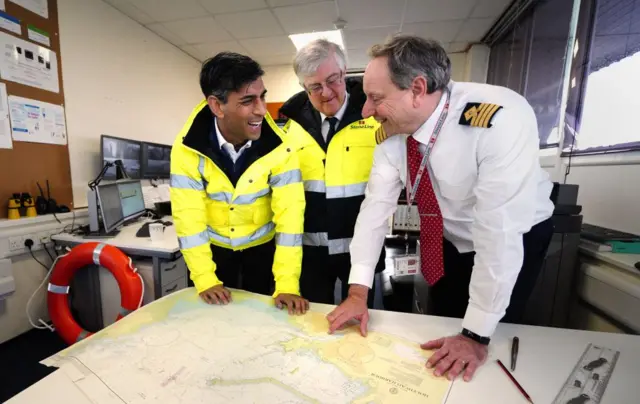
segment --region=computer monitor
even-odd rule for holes
[[[141,156],[142,178],[149,179],[157,178],[164,179],[168,179],[170,176],[170,162],[171,146],[167,145],[143,142]]]
[[[98,200],[98,205],[101,213],[104,230],[105,233],[111,233],[118,227],[124,223],[124,219],[120,199],[120,194],[117,183],[112,183],[108,184],[102,184],[96,187],[96,193]]]
[[[141,155],[141,143],[137,141],[109,136],[101,135],[101,158],[103,166],[107,162],[113,162],[117,160],[121,160],[128,176],[133,179],[140,179],[141,163],[140,165]],[[109,180],[116,179],[116,169],[114,165],[108,169],[103,178]]]
[[[140,181],[120,181],[112,183],[101,184],[96,187],[96,192],[102,216],[102,220],[105,233],[111,233],[127,221],[137,218],[145,213],[145,208],[141,185]]]

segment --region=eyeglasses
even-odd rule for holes
[[[344,75],[342,71],[339,73],[335,73],[331,75],[324,81],[324,85],[321,83],[317,83],[313,84],[306,88],[309,94],[317,95],[322,93],[325,84],[327,88],[331,88],[342,83]]]

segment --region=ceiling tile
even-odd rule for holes
[[[227,13],[260,9],[265,9],[268,7],[265,0],[199,0],[203,7],[212,14]]]
[[[138,22],[143,25],[148,24],[155,22],[151,17],[126,0],[104,0],[108,3],[112,5],[117,9],[134,20]]]
[[[267,0],[268,4],[272,7],[278,7],[283,6],[300,4],[311,3],[318,1],[319,0]]]
[[[475,18],[492,17],[497,17],[501,15],[504,10],[508,7],[512,0],[479,0],[471,16]]]
[[[287,33],[291,34],[318,31],[325,31],[334,29],[333,22],[336,18],[335,6],[333,1],[326,1],[317,3],[311,4],[275,8],[274,13]]]
[[[367,49],[347,49],[347,69],[350,70],[359,69],[357,70],[363,69],[366,67],[370,60]]]
[[[438,21],[464,19],[470,15],[477,0],[449,0],[445,1],[439,0],[408,0],[404,23]]]
[[[252,56],[275,55],[283,55],[293,56],[297,50],[288,36],[279,36],[277,37],[257,38],[241,40],[239,42]]]
[[[178,1],[172,0],[130,0],[136,7],[148,15],[154,20],[160,22],[173,21],[183,19],[200,17],[208,15],[206,11],[196,0],[182,0]]]
[[[246,55],[248,53],[245,48],[240,45],[237,41],[227,41],[223,42],[211,43],[206,43],[191,45],[191,48],[195,54],[198,59],[203,61],[209,58],[214,56],[219,53],[225,51],[238,53]]]
[[[259,10],[257,11],[252,11],[216,16],[216,20],[236,38],[241,39],[261,37],[277,36],[285,34],[278,22],[270,10]]]
[[[423,23],[416,23],[404,24],[401,32],[422,37],[428,39],[434,39],[442,43],[447,43],[453,41],[458,33],[462,24],[463,20],[455,20],[451,21],[443,21]]]
[[[386,40],[388,36],[394,34],[399,30],[399,26],[392,26],[394,27],[371,28],[367,29],[349,30],[344,30],[345,45],[347,49],[367,49],[375,44],[382,43]]]
[[[486,32],[490,29],[494,22],[495,18],[483,18],[481,19],[469,19],[464,22],[460,31],[455,40],[459,42],[466,41],[480,41]]]
[[[293,55],[264,55],[254,58],[263,66],[286,65],[291,66],[293,59]]]
[[[169,30],[161,23],[156,23],[145,26],[149,29],[158,35],[162,38],[171,43],[178,46],[185,45],[187,42]]]
[[[202,61],[202,60],[195,49],[192,45],[184,45],[179,47],[181,49],[188,54],[198,60]]]
[[[185,43],[194,44],[192,43],[215,42],[220,42],[233,39],[214,19],[213,17],[206,17],[202,18],[197,18],[164,23],[165,27],[177,36],[184,40]]]
[[[341,18],[347,21],[347,28],[352,29],[357,29],[398,25],[401,21],[403,7],[398,5],[400,3],[396,0],[338,0],[339,9]]]
[[[468,42],[453,42],[449,44],[448,49],[447,47],[448,52],[461,52],[465,51],[469,44]]]

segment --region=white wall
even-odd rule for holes
[[[202,98],[198,82],[200,63],[101,0],[58,0],[63,80],[66,104],[66,113],[71,161],[71,173],[75,207],[86,206],[86,187],[88,182],[96,176],[101,168],[99,144],[101,134],[171,144],[192,109]]]
[[[267,102],[284,102],[290,98],[290,97],[303,89],[300,85],[291,65],[283,65],[281,66],[268,66],[263,68],[265,72],[263,79],[267,92]]]
[[[578,203],[583,206],[583,222],[640,235],[640,152],[607,155],[585,156],[576,157],[572,159],[570,172],[567,178],[567,183],[579,185]],[[568,158],[558,159],[553,156],[541,158],[542,165],[550,174],[555,181],[563,182]]]

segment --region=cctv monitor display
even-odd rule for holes
[[[141,166],[140,161],[141,143],[133,140],[119,138],[103,135],[101,139],[101,152],[103,165],[107,162],[114,162],[120,159],[128,176],[133,179],[140,179]],[[104,179],[116,179],[116,166],[111,166],[105,174]]]
[[[156,178],[165,179],[170,177],[170,162],[171,146],[158,144],[148,143],[142,143],[142,177],[150,179]]]
[[[144,200],[140,181],[132,181],[130,182],[118,183],[119,200],[122,211],[122,215],[126,221],[142,214],[145,210]]]

